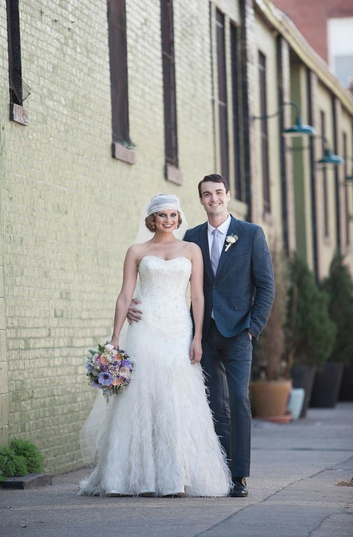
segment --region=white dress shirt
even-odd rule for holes
[[[212,233],[214,229],[218,229],[219,233],[217,235],[219,241],[221,242],[219,251],[222,252],[222,251],[227,233],[230,225],[231,219],[230,215],[229,214],[227,218],[218,228],[214,228],[208,221],[208,238],[209,252],[211,256],[211,250],[213,242],[215,239]]]

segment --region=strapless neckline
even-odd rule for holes
[[[140,265],[143,259],[150,257],[158,259],[165,262],[169,262],[174,261],[180,259],[185,259],[187,260],[192,264],[191,260],[185,256],[178,256],[174,258],[170,259],[165,259],[155,255],[151,254],[147,254],[147,255],[141,257],[141,258],[138,265]]]

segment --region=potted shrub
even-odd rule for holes
[[[348,269],[344,264],[344,259],[342,255],[338,253],[334,256],[331,264],[329,275],[324,281],[322,285],[323,289],[329,294],[329,304],[328,309],[331,320],[337,325],[337,336],[331,353],[323,371],[316,373],[310,405],[316,407],[332,408],[336,406],[344,367],[353,364],[353,282]],[[353,392],[353,384],[350,391]]]
[[[315,371],[323,369],[326,361],[331,354],[336,336],[336,325],[330,318],[328,313],[329,295],[325,290],[318,288],[313,274],[309,269],[306,263],[296,255],[291,262],[290,277],[291,283],[288,296],[287,318],[285,331],[287,352],[292,365],[290,373],[295,388],[305,388],[305,397],[301,417],[305,417],[310,400]]]
[[[290,420],[290,415],[286,415],[286,409],[292,386],[288,373],[288,364],[285,359],[284,326],[286,314],[286,304],[288,288],[287,263],[285,256],[279,252],[273,251],[272,256],[274,271],[276,291],[275,297],[268,323],[262,335],[256,343],[254,351],[256,364],[258,371],[258,379],[250,382],[250,392],[253,414],[262,419],[281,422]],[[253,370],[253,378],[256,370]]]

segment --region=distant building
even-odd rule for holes
[[[325,60],[344,86],[353,90],[353,0],[274,0],[273,3],[291,19],[308,42],[321,57]]]

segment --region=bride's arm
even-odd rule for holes
[[[116,302],[113,335],[112,334],[111,344],[118,347],[120,334],[122,327],[127,315],[128,309],[132,300],[137,278],[138,258],[135,245],[134,245],[128,249],[124,263],[122,287]]]
[[[203,273],[204,273],[202,253],[200,249],[197,245],[193,245],[194,247],[192,253],[192,273],[190,281],[191,291],[191,299],[194,322],[194,328],[195,330],[193,339],[190,350],[190,356],[192,363],[200,362],[202,355],[202,348],[201,344],[204,313]]]

